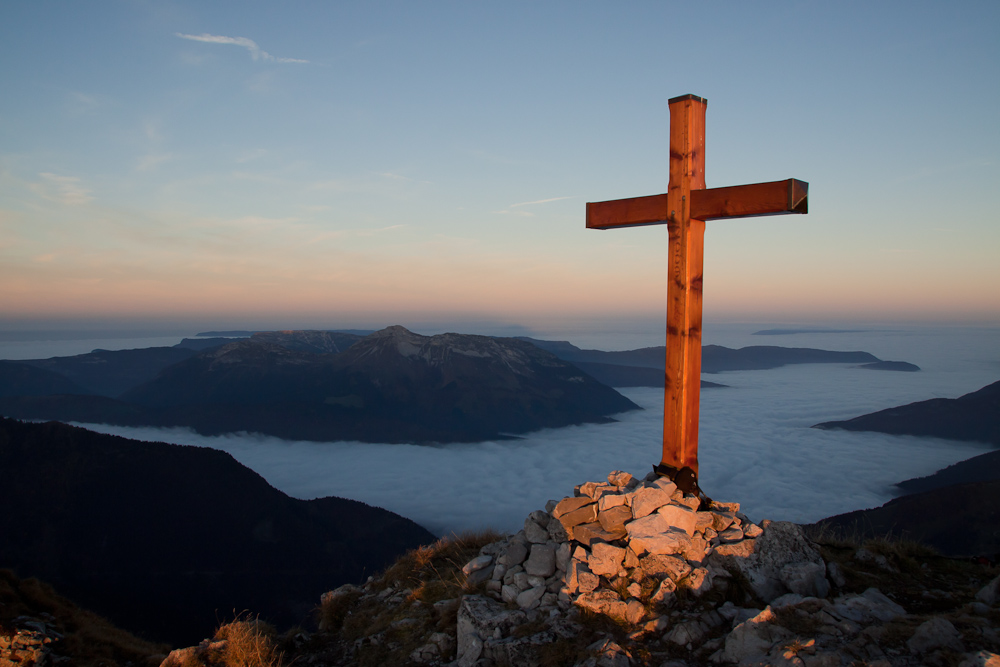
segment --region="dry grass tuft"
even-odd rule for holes
[[[389,586],[412,589],[421,601],[429,603],[461,595],[465,588],[465,578],[460,569],[477,554],[482,547],[504,538],[504,534],[492,529],[484,529],[441,538],[431,545],[422,546],[409,552],[401,557],[376,580],[379,588],[383,589]]]
[[[237,616],[235,620],[222,626],[216,632],[213,639],[226,641],[221,663],[226,667],[281,667],[283,663],[283,655],[276,647],[276,632],[274,627],[255,618]]]

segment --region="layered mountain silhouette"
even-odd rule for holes
[[[1000,380],[979,390],[954,399],[936,398],[895,407],[841,421],[834,421],[817,424],[813,428],[826,429],[841,429],[853,431],[872,431],[900,435],[928,436],[956,440],[985,442],[1000,446]]]
[[[356,583],[388,565],[405,551],[434,540],[434,536],[407,518],[355,501],[332,497],[306,501],[289,498],[226,453],[208,448],[140,442],[56,423],[35,424],[0,418],[0,508],[0,568],[12,568],[22,577],[35,576],[56,586],[61,592],[128,629],[173,643],[193,643],[210,634],[216,620],[225,620],[247,608],[285,627],[303,622],[315,607],[318,593],[345,583]]]
[[[45,392],[50,393],[87,393],[115,397],[136,386],[151,379],[164,369],[197,354],[199,350],[185,346],[174,346],[113,351],[97,350],[86,354],[46,359],[26,360],[18,363],[62,375],[84,389],[80,392]],[[33,395],[25,390],[21,395]]]
[[[1000,533],[996,530],[1000,521],[1000,479],[952,485],[919,492],[897,498],[878,508],[856,511],[824,519],[811,526],[819,531],[861,541],[866,539],[890,536],[897,539],[915,540],[933,547],[944,555],[956,557],[1000,556]]]
[[[188,426],[205,435],[248,430],[290,439],[392,442],[466,442],[487,440],[549,427],[609,421],[612,414],[639,408],[634,403],[554,355],[522,340],[455,334],[421,336],[396,325],[362,338],[328,332],[265,333],[197,353],[160,370],[156,377],[117,396],[41,395],[0,398],[0,413],[17,418],[109,423],[123,425]]]
[[[19,362],[0,361],[0,397],[7,397],[28,395],[75,394],[87,394],[91,392],[67,377],[58,373]]]
[[[906,494],[917,493],[959,484],[1000,480],[1000,451],[991,451],[954,464],[925,477],[915,478],[899,482],[896,486]]]
[[[920,370],[917,366],[904,362],[885,362],[866,352],[844,352],[805,348],[793,348],[774,346],[751,346],[735,349],[717,345],[703,345],[702,350],[702,372],[706,374],[745,370],[766,370],[794,364],[835,363],[865,364],[861,368],[876,370]],[[522,337],[526,340],[577,366],[602,382],[616,387],[639,386],[663,387],[666,347],[662,346],[623,351],[609,351],[582,349],[566,341],[548,341]],[[726,386],[702,380],[702,387]]]

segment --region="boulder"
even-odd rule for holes
[[[757,596],[768,602],[789,591],[781,576],[782,569],[789,564],[807,562],[819,564],[825,573],[825,564],[816,548],[806,536],[799,525],[788,522],[769,522],[760,537],[755,540],[747,540],[731,545],[720,545],[709,557],[709,564],[715,567],[741,573]]]
[[[530,551],[530,555],[524,565],[525,571],[529,576],[548,577],[555,573],[556,567],[556,550],[553,544],[532,544]]]
[[[516,601],[517,605],[523,609],[532,609],[539,606],[541,598],[546,592],[546,587],[543,585],[527,589],[518,594]]]
[[[625,556],[625,549],[605,543],[598,542],[593,544],[589,564],[590,569],[594,574],[610,577],[616,576],[622,568]]]
[[[870,588],[860,595],[845,596],[835,599],[833,606],[833,611],[842,618],[861,624],[869,624],[876,621],[887,622],[893,619],[906,614],[905,609],[891,600],[875,588]]]
[[[960,652],[964,652],[964,646],[959,632],[950,621],[941,617],[934,617],[918,626],[913,635],[907,642],[908,647],[913,655],[921,655],[940,648],[945,648]]]
[[[549,532],[545,527],[529,517],[525,519],[524,526],[524,530],[525,536],[529,542],[534,544],[547,542],[550,538]]]
[[[683,558],[668,555],[652,554],[639,559],[638,567],[644,576],[659,579],[668,578],[676,582],[681,580],[691,572],[692,568]]]
[[[566,581],[565,581],[567,592],[574,594],[590,592],[596,590],[600,583],[599,577],[591,572],[588,566],[573,559],[570,564],[566,574]]]
[[[651,602],[664,607],[668,607],[672,605],[676,598],[675,592],[677,587],[675,582],[671,579],[664,579],[650,598]]]
[[[603,639],[588,646],[586,649],[593,656],[580,664],[583,667],[627,667],[631,664],[630,655],[624,648],[610,639]]]
[[[607,478],[609,484],[620,487],[626,487],[634,480],[633,476],[629,473],[615,470],[610,473]]]
[[[808,561],[801,561],[784,566],[781,570],[780,575],[781,580],[791,592],[808,597],[824,598],[828,595],[830,587],[825,575],[826,569],[822,564]]]
[[[624,494],[606,494],[601,497],[598,502],[598,507],[600,512],[603,512],[614,507],[627,506],[628,496]],[[631,519],[631,510],[629,510],[630,514]]]
[[[675,625],[672,630],[663,637],[663,640],[680,646],[685,646],[699,643],[707,633],[709,629],[706,625],[697,620],[691,620]]]
[[[767,608],[754,617],[736,626],[726,637],[722,657],[727,662],[738,663],[764,657],[776,643],[791,638],[793,633],[781,626],[775,624],[776,618],[771,608]]]
[[[549,536],[552,541],[561,543],[569,541],[569,535],[562,523],[558,520],[554,520],[549,522],[547,529]]]
[[[671,493],[663,489],[656,487],[642,487],[631,493],[631,505],[634,518],[639,519],[654,513],[663,506],[670,504],[671,500]]]
[[[633,521],[626,525],[630,545],[637,553],[670,554],[682,553],[691,544],[691,539],[686,533],[674,531],[671,525],[659,514],[653,514]]]
[[[684,531],[689,536],[693,536],[695,532],[697,524],[697,513],[684,506],[672,504],[661,506],[656,512],[665,519],[670,525],[676,529]]]
[[[472,559],[463,567],[462,572],[467,576],[475,572],[483,569],[489,566],[493,560],[492,556],[486,555],[482,555]]]
[[[583,609],[621,621],[627,621],[628,606],[615,591],[604,589],[599,589],[594,591],[581,594],[576,601],[576,605]]]
[[[467,595],[462,597],[457,616],[457,661],[463,667],[472,667],[482,654],[484,638],[498,638],[508,635],[510,631],[526,622],[528,618],[523,611],[510,609],[486,597],[478,595]]]
[[[556,519],[560,519],[564,516],[595,502],[587,496],[581,496],[579,497],[566,497],[557,503],[551,513],[551,516]]]
[[[558,516],[558,520],[562,525],[568,535],[573,536],[573,529],[577,526],[597,522],[598,507],[596,503],[590,501],[590,503],[570,512]]]
[[[508,544],[506,551],[498,558],[498,562],[509,568],[520,565],[523,563],[528,553],[528,549],[526,545],[519,541],[513,541]]]
[[[625,537],[626,533],[625,529],[618,531],[608,531],[598,522],[583,524],[575,526],[572,530],[572,538],[584,545],[591,546],[597,542],[611,542]]]
[[[711,590],[712,584],[712,579],[711,575],[707,569],[699,567],[700,568],[694,568],[691,572],[680,584],[689,590],[697,597],[699,597]]]
[[[997,604],[1000,599],[1000,575],[991,581],[978,591],[975,597],[981,603],[992,606]]]
[[[619,505],[608,509],[599,511],[598,517],[598,521],[607,532],[615,534],[625,532],[625,525],[633,519],[632,512],[630,508],[624,505]]]

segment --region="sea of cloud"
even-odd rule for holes
[[[623,414],[615,424],[577,426],[536,432],[520,440],[437,446],[295,442],[257,435],[200,436],[185,429],[152,429],[94,426],[96,430],[134,438],[206,446],[226,451],[286,493],[303,499],[335,494],[383,507],[415,520],[438,535],[489,526],[504,530],[517,530],[530,510],[542,508],[548,499],[571,495],[575,484],[601,479],[616,468],[643,476],[659,458],[662,427],[662,390],[639,388],[622,391],[645,409]],[[811,429],[812,424],[888,406],[874,399],[879,383],[866,377],[883,373],[839,367],[802,366],[766,371],[727,374],[730,387],[703,392],[700,443],[701,484],[708,494],[720,500],[740,502],[751,518],[808,522],[839,513],[880,505],[894,497],[894,483],[926,474],[989,449],[983,445],[922,438]]]
[[[900,404],[936,397],[957,397],[1000,379],[997,329],[914,328],[784,336],[752,336],[758,325],[716,329],[714,342],[735,347],[761,344],[869,351],[883,359],[908,361],[924,368],[920,373],[869,371],[845,365],[800,365],[764,371],[731,372],[707,377],[729,387],[702,391],[700,447],[701,485],[712,498],[740,502],[751,518],[807,522],[844,512],[881,505],[895,496],[894,483],[926,474],[988,450],[986,445],[922,438],[812,429],[817,422],[844,419]],[[602,479],[616,468],[644,476],[659,459],[662,428],[662,389],[634,388],[621,391],[645,409],[617,415],[618,422],[539,431],[517,440],[434,446],[397,445],[344,442],[322,443],[286,441],[253,433],[206,437],[184,429],[131,428],[97,425],[87,427],[132,438],[204,446],[225,450],[287,494],[304,499],[333,495],[351,498],[397,512],[440,534],[487,527],[516,531],[530,511],[543,507],[548,499],[571,495],[575,484]]]

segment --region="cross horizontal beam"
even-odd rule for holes
[[[698,220],[724,219],[786,214],[804,214],[808,212],[808,183],[795,179],[730,187],[691,190],[690,218]],[[587,203],[586,216],[586,227],[593,229],[607,229],[658,224],[665,224],[669,216],[667,194],[656,195],[600,202]]]

